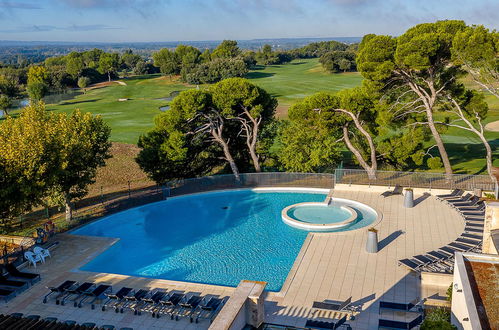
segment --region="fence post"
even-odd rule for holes
[[[130,181],[128,181],[128,197],[130,200],[131,196],[131,190]]]
[[[103,187],[101,184],[100,189],[100,194],[101,204],[105,203],[104,202],[103,195]]]

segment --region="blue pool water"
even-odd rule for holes
[[[76,235],[102,236],[120,238],[118,242],[86,264],[81,269],[87,271],[111,273],[229,286],[237,286],[241,279],[256,280],[268,282],[267,290],[279,291],[283,284],[306,237],[308,232],[288,226],[281,219],[281,210],[287,206],[298,203],[323,201],[327,195],[318,193],[237,190],[237,191],[215,192],[178,197],[128,210],[109,216],[71,232]]]
[[[341,222],[349,219],[352,215],[349,211],[342,208],[338,206],[305,206],[306,205],[293,208],[288,211],[288,215],[294,219],[305,222],[315,224],[319,224]]]

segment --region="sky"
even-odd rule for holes
[[[288,38],[360,37],[368,33],[399,35],[415,24],[445,19],[463,19],[469,24],[482,24],[491,29],[499,29],[499,0],[0,0],[0,40],[98,42],[130,42],[181,41],[235,39]]]

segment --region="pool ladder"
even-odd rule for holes
[[[328,194],[324,202],[325,203],[328,205],[330,205],[332,203],[333,197],[333,189],[330,189]]]

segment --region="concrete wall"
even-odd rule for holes
[[[263,295],[267,282],[248,281],[242,280],[238,286],[209,328],[211,330],[240,330],[247,324],[257,328],[263,323],[264,317],[264,299]]]
[[[467,330],[480,330],[482,329],[476,309],[476,305],[468,278],[462,253],[456,253],[455,258],[453,282],[452,304],[451,311],[451,323],[456,326],[460,330],[462,329]]]
[[[484,224],[483,241],[482,252],[486,254],[499,254],[498,247],[494,245],[492,234],[493,231],[499,231],[499,201],[486,201],[486,211]]]

